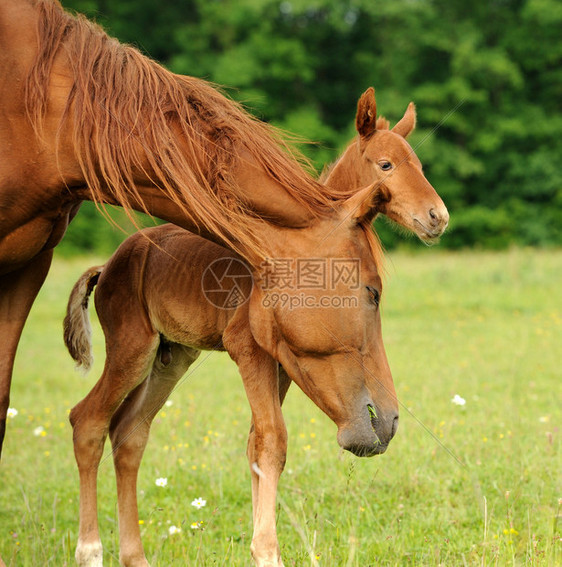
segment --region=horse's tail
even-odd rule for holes
[[[91,337],[91,328],[88,311],[88,301],[103,269],[103,266],[89,268],[78,280],[71,291],[68,303],[66,315],[63,324],[65,344],[71,356],[76,362],[77,369],[81,367],[85,373],[92,367],[93,357]]]

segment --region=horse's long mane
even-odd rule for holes
[[[98,204],[108,200],[120,205],[130,214],[132,201],[143,203],[133,181],[135,174],[144,174],[170,198],[193,223],[219,236],[225,243],[247,257],[249,251],[263,257],[263,251],[257,235],[262,219],[248,209],[232,172],[242,161],[241,150],[247,151],[247,158],[258,164],[295,199],[313,214],[320,215],[331,209],[331,203],[346,196],[323,186],[302,168],[303,162],[274,129],[256,119],[205,81],[195,78],[173,74],[135,49],[109,37],[100,27],[80,15],[75,16],[65,12],[57,0],[34,0],[38,11],[38,51],[26,84],[26,106],[35,131],[40,134],[47,107],[49,78],[56,55],[64,53],[70,67],[73,83],[62,120],[71,122],[74,147],[93,200]]]

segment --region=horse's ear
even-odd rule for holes
[[[344,205],[346,217],[352,219],[354,222],[359,223],[365,220],[372,221],[378,213],[384,213],[386,203],[390,200],[390,196],[385,186],[378,181],[360,190],[345,201]]]
[[[369,87],[361,96],[358,102],[356,118],[356,128],[359,134],[362,139],[369,138],[375,132],[377,120],[376,117],[376,110],[375,91],[373,87]]]
[[[396,133],[402,136],[402,137],[407,138],[414,129],[416,125],[416,112],[414,103],[410,102],[404,115],[400,121],[392,128],[392,132]]]

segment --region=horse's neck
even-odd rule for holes
[[[252,211],[256,213],[262,218],[272,223],[291,228],[298,228],[307,226],[314,220],[315,216],[305,205],[300,203],[286,191],[282,185],[271,177],[269,173],[249,155],[243,153],[239,162],[234,171],[235,180],[240,190],[243,199]]]
[[[324,184],[338,191],[347,192],[351,190],[360,188],[360,182],[358,174],[359,168],[358,162],[360,158],[358,149],[358,145],[355,140],[347,148],[339,159],[330,170],[328,175],[324,181]]]
[[[139,212],[146,213],[202,236],[206,239],[220,244],[224,244],[216,235],[210,232],[204,227],[199,225],[190,218],[178,204],[173,201],[160,189],[154,185],[147,183],[142,183],[135,186],[136,190],[136,195],[129,196],[129,203],[131,208]],[[83,187],[76,192],[76,197],[82,200],[94,200],[88,187]],[[108,197],[107,202],[114,205],[121,205],[115,199]]]
[[[36,32],[37,10],[28,1],[22,0],[0,0],[0,63],[3,58],[8,58],[13,65],[13,58],[18,57],[24,57],[27,64],[34,55],[36,48]],[[11,76],[12,80],[14,69],[10,68]]]
[[[262,176],[253,177],[259,185],[249,184],[250,180],[243,177],[238,180],[244,190],[243,184],[248,183],[246,193],[248,197],[247,201],[250,208],[263,218],[264,222],[257,225],[264,243],[288,233],[293,235],[296,229],[302,229],[316,224],[317,218],[305,208],[288,195],[282,187],[270,178],[264,172]],[[218,244],[228,246],[218,237],[203,226],[197,224],[173,201],[157,187],[149,183],[136,184],[139,200],[131,196],[130,203],[133,209],[142,212],[148,212],[152,215],[172,223],[201,236]],[[91,199],[88,189],[84,188],[79,196],[84,199]],[[240,251],[245,252],[244,243],[240,243]],[[248,259],[252,259],[252,252],[248,251]]]

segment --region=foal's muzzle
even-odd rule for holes
[[[443,233],[447,227],[449,222],[449,214],[445,206],[432,208],[422,215],[415,216],[413,219],[416,233],[421,240],[428,242],[436,241]]]

